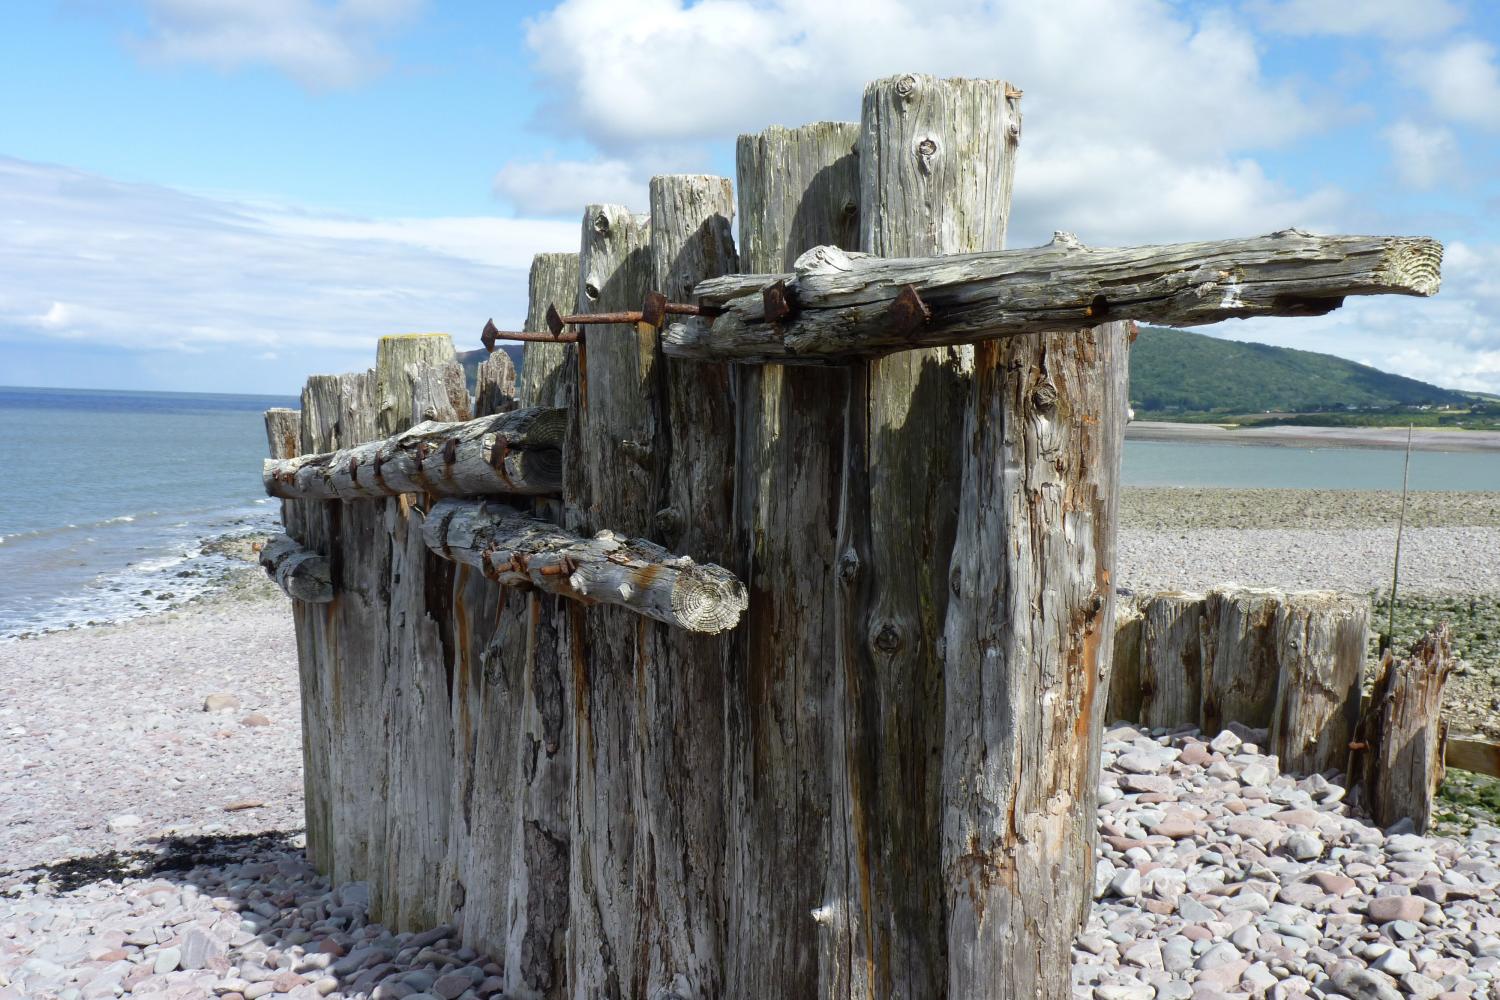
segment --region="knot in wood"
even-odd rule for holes
[[[683,518],[681,512],[674,506],[668,506],[657,511],[653,518],[654,526],[659,535],[666,539],[675,539],[681,531],[683,526]]]
[[[939,147],[937,141],[929,136],[918,141],[915,148],[918,168],[922,173],[927,174],[931,172],[932,162],[938,151]]]
[[[601,211],[595,218],[593,222],[593,229],[596,234],[602,237],[606,237],[610,234],[611,226],[608,216]]]
[[[889,656],[899,651],[905,645],[903,631],[895,620],[885,619],[874,623],[871,634],[870,645],[874,651]]]
[[[1041,412],[1049,412],[1055,408],[1058,397],[1058,393],[1054,385],[1049,381],[1043,380],[1033,390],[1031,396],[1031,403],[1034,409]]]
[[[915,76],[911,75],[906,75],[896,82],[895,91],[898,97],[908,101],[912,99],[917,90],[917,80]]]
[[[861,569],[861,561],[857,553],[852,548],[845,550],[839,558],[837,572],[841,584],[849,587],[857,578]]]

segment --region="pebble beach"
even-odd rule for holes
[[[301,760],[294,638],[288,602],[249,572],[221,595],[124,624],[68,630],[0,643],[0,999],[346,997],[471,1000],[502,995],[499,965],[464,948],[448,927],[402,936],[369,921],[367,893],[359,883],[334,888],[307,865],[301,843]],[[1449,839],[1372,828],[1346,808],[1339,776],[1282,776],[1256,731],[1147,733],[1117,725],[1104,738],[1094,907],[1074,950],[1074,996],[1104,1000],[1241,997],[1489,998],[1500,965],[1500,830],[1482,822]],[[1376,591],[1388,586],[1397,496],[1333,491],[1136,489],[1122,496],[1118,584],[1137,591],[1241,584]],[[1449,701],[1475,702],[1500,693],[1491,622],[1500,599],[1500,494],[1412,494],[1403,546],[1402,589],[1418,602],[1410,627],[1448,607],[1472,607],[1467,672],[1450,683]]]

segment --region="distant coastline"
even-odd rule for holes
[[[1342,448],[1405,449],[1408,429],[1402,427],[1335,427],[1301,426],[1251,427],[1237,428],[1229,425],[1136,420],[1127,425],[1126,437],[1131,440],[1281,446],[1304,448],[1315,447]],[[1417,428],[1412,434],[1412,449],[1427,451],[1471,452],[1500,451],[1500,431]]]

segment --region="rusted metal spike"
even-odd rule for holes
[[[554,336],[559,336],[563,333],[564,323],[560,314],[554,304],[549,303],[546,315],[546,324]]]
[[[496,341],[499,331],[491,318],[486,323],[481,336],[481,341],[487,352],[493,353]]]
[[[667,312],[668,303],[665,295],[656,291],[650,291],[646,294],[641,311],[641,323],[658,329],[663,325]]]
[[[784,280],[779,280],[764,288],[762,293],[764,313],[766,321],[775,323],[789,316],[793,310],[786,285]]]
[[[560,317],[562,322],[569,325],[591,325],[634,324],[642,321],[642,312],[637,310],[626,311],[606,312],[568,315]]]
[[[555,335],[550,332],[526,331],[502,331],[496,330],[493,335],[495,340],[548,343],[576,343],[580,337],[579,333],[570,331]]]
[[[914,285],[906,284],[888,309],[892,325],[897,331],[909,333],[914,331],[927,323],[931,317],[931,310],[921,298]]]

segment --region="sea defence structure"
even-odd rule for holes
[[[299,410],[268,413],[267,492],[284,499],[286,533],[269,560],[294,600],[302,689],[309,852],[336,881],[368,880],[375,918],[401,929],[453,924],[468,944],[497,957],[511,996],[597,998],[1062,998],[1069,995],[1069,944],[1091,898],[1098,758],[1115,629],[1114,544],[1131,320],[1199,324],[1243,316],[1323,314],[1351,294],[1434,294],[1442,248],[1422,238],[1324,237],[1291,230],[1247,240],[1099,251],[1063,234],[1037,250],[1004,250],[1022,95],[1004,82],[903,75],[869,85],[857,121],[770,129],[738,140],[737,177],[660,176],[643,195],[649,215],[606,204],[583,209],[579,254],[540,254],[532,270],[521,386],[500,353],[484,364],[471,397],[446,335],[383,337],[371,372],[310,378]]]

